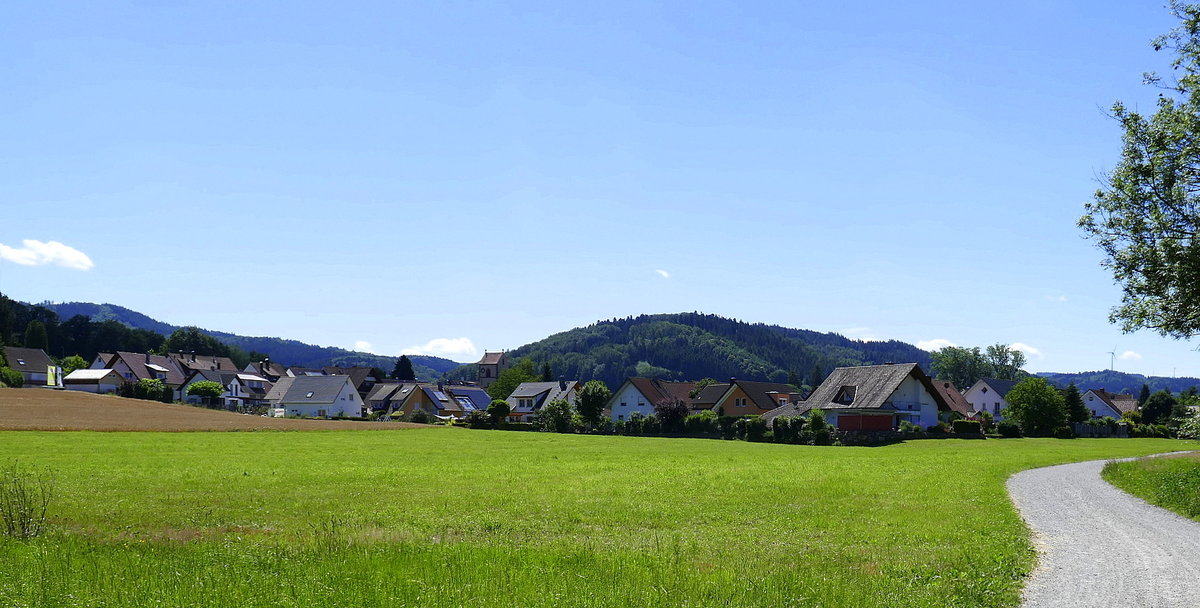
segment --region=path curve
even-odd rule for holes
[[[1147,503],[1120,490],[1102,480],[1099,474],[1108,459],[1034,469],[1015,474],[1006,485],[1017,509],[1033,531],[1040,562],[1023,592],[1025,608],[1076,607],[1167,608],[1200,606],[1200,523]]]

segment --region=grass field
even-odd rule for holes
[[[1014,471],[1055,463],[1186,449],[1197,444],[1163,440],[1053,440],[923,441],[878,448],[826,448],[702,440],[560,435],[434,428],[379,432],[139,433],[0,432],[0,460],[53,471],[60,497],[51,510],[52,533],[32,541],[0,541],[0,606],[1012,606],[1035,559],[1026,533],[1005,492],[1004,481]]]
[[[1103,471],[1102,477],[1114,485],[1151,503],[1200,521],[1200,454],[1195,453],[1166,457],[1108,464]]]

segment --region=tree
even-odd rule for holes
[[[687,401],[677,397],[667,397],[654,404],[655,417],[660,421],[662,432],[667,433],[679,433],[683,431],[684,421],[690,412]]]
[[[28,323],[25,330],[23,343],[26,348],[36,348],[45,351],[49,350],[48,338],[45,324],[41,321],[33,320]]]
[[[511,412],[511,407],[505,400],[493,400],[486,409],[487,413],[490,418],[493,425],[497,425],[504,421]]]
[[[613,394],[605,383],[599,380],[591,380],[584,384],[577,397],[577,410],[584,422],[594,427],[599,424],[605,407]]]
[[[950,381],[965,391],[980,379],[988,376],[993,372],[992,367],[981,349],[977,347],[970,348],[953,346],[948,346],[930,354],[932,358],[931,369],[934,377]]]
[[[1172,411],[1176,403],[1174,396],[1168,391],[1164,390],[1160,390],[1149,397],[1141,408],[1143,420],[1146,424],[1164,424],[1171,417]]]
[[[63,368],[62,370],[64,375],[68,374],[78,369],[83,369],[88,367],[87,361],[78,355],[71,355],[60,360],[59,365]]]
[[[1123,132],[1121,158],[1115,167],[1101,178],[1101,183],[1077,224],[1104,254],[1101,265],[1110,270],[1122,293],[1120,304],[1111,310],[1109,320],[1128,332],[1143,328],[1176,338],[1189,338],[1200,333],[1200,242],[1193,237],[1200,231],[1200,147],[1195,144],[1200,131],[1200,6],[1172,0],[1169,10],[1182,24],[1151,43],[1156,51],[1168,50],[1176,54],[1170,65],[1177,77],[1169,83],[1150,71],[1143,80],[1160,88],[1155,112],[1148,117],[1116,101],[1111,111]]]
[[[1013,349],[1002,343],[999,343],[986,347],[985,356],[992,369],[991,377],[1008,380],[1019,380],[1025,373],[1021,368],[1026,364],[1026,357],[1023,352]]]
[[[523,382],[540,382],[540,376],[536,371],[533,361],[527,357],[519,360],[516,364],[500,373],[496,380],[486,389],[491,399],[505,399]]]
[[[808,378],[809,386],[810,390],[814,390],[824,381],[825,376],[819,364],[814,364]]]
[[[1091,418],[1091,412],[1085,405],[1077,386],[1072,382],[1065,390],[1063,394],[1067,415],[1068,422],[1085,422]]]
[[[573,429],[572,423],[574,412],[569,402],[559,399],[546,404],[539,410],[535,422],[540,430],[551,432],[570,433]]]
[[[706,386],[716,383],[715,379],[706,377],[696,382],[694,388],[689,393],[689,398],[695,399]]]
[[[372,367],[370,372],[370,376],[374,378],[377,383],[383,380],[387,377],[387,373],[382,368],[376,367]]]
[[[1151,396],[1150,388],[1147,383],[1143,383],[1138,396],[1137,401],[1139,408],[1143,407]]]
[[[214,381],[200,381],[188,385],[187,394],[203,397],[206,404],[211,404],[225,393],[225,388],[221,383]]]
[[[229,356],[229,348],[215,338],[202,332],[199,328],[192,326],[181,328],[171,333],[166,339],[162,346],[163,352],[191,353],[204,356]]]
[[[395,365],[392,375],[393,378],[400,381],[413,381],[416,379],[414,370],[411,362],[407,355],[401,355]]]
[[[1067,420],[1067,412],[1063,396],[1042,377],[1029,377],[1016,383],[1006,396],[1009,407],[1001,411],[1006,421],[1018,424],[1027,436],[1049,436],[1057,429],[1065,425]]]
[[[543,362],[541,367],[540,380],[543,382],[550,382],[554,380],[552,370],[549,362]]]

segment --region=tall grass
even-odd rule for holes
[[[1103,478],[1114,485],[1151,503],[1176,512],[1193,519],[1200,520],[1200,453],[1176,457],[1167,457],[1125,462],[1107,463],[1102,473]]]
[[[575,436],[433,429],[390,432],[182,434],[0,433],[0,458],[15,454],[56,471],[60,488],[48,535],[29,542],[0,544],[0,605],[27,606],[877,606],[1016,606],[1020,582],[1034,564],[1027,533],[1004,492],[1004,480],[1016,470],[1061,462],[1178,450],[1179,443],[1165,440],[1042,440],[918,442],[878,448],[824,448],[700,440]]]
[[[49,471],[31,469],[20,466],[16,461],[0,467],[0,536],[19,539],[28,539],[40,535],[43,529],[49,504],[53,495],[53,480]]]

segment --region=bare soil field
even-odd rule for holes
[[[169,404],[73,391],[32,388],[0,389],[0,430],[125,431],[243,431],[266,430],[374,430],[413,428],[428,428],[424,425],[398,422],[370,422],[282,419],[240,414],[177,404]]]

